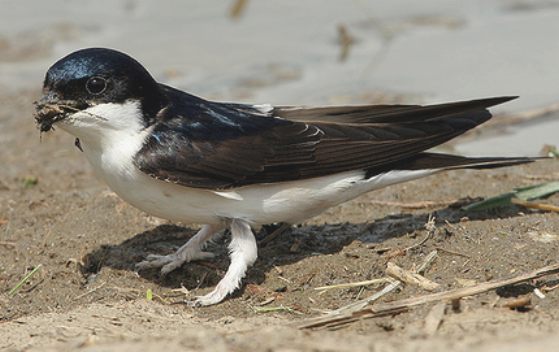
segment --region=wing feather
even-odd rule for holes
[[[265,112],[249,105],[210,102],[162,85],[162,89],[169,99],[169,103],[153,127],[151,135],[135,158],[135,163],[140,170],[156,178],[191,187],[221,190],[253,184],[280,182],[322,176],[352,170],[377,170],[414,157],[426,150],[447,141],[488,120],[491,116],[486,107],[511,99],[506,97],[428,106],[377,106],[314,108],[309,109],[288,107],[275,108]],[[442,158],[434,158],[440,163]],[[447,158],[455,163],[456,159]]]

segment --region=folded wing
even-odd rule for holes
[[[513,98],[505,97],[427,106],[398,105],[314,108],[280,107],[266,110],[248,105],[209,102],[166,87],[171,102],[161,115],[145,145],[136,156],[135,162],[139,169],[155,178],[191,187],[211,189],[225,189],[261,183],[271,183],[323,176],[353,170],[365,170],[369,176],[403,163],[427,165],[427,160],[435,160],[438,166],[444,167],[447,159],[448,166],[467,165],[465,161],[451,156],[446,159],[422,152],[447,141],[488,120],[491,116],[487,108]]]

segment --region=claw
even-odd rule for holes
[[[162,255],[152,254],[148,254],[146,257],[146,261],[153,261],[160,260],[162,258],[166,258],[170,256],[166,255]]]
[[[240,287],[242,278],[245,277],[247,269],[253,264],[257,257],[257,248],[256,241],[249,224],[246,221],[238,219],[233,219],[231,223],[231,229],[232,239],[229,245],[231,262],[225,275],[212,292],[203,296],[199,296],[193,301],[187,302],[187,304],[193,307],[198,307],[212,305],[219,303],[224,300],[227,296]],[[161,268],[161,274],[164,276],[178,268],[186,262],[205,259],[213,258],[215,254],[202,251],[203,244],[210,239],[215,231],[210,225],[205,225],[199,232],[184,245],[173,254],[163,256],[159,255],[148,255],[145,260],[136,265],[137,270],[152,268]]]
[[[184,260],[180,258],[173,254],[171,255],[164,255],[166,256],[158,255],[151,254],[146,257],[146,260],[140,262],[135,265],[136,270],[142,270],[156,268],[161,268],[167,266],[171,263],[175,263],[180,262],[180,264],[174,267],[177,268],[183,264]]]
[[[164,276],[168,275],[169,273],[182,266],[185,262],[185,261],[186,260],[177,258],[177,259],[168,263],[161,267],[161,275]]]
[[[199,304],[197,299],[193,299],[195,300],[188,300],[185,302],[188,306],[194,308],[198,308],[202,306]]]
[[[201,250],[205,242],[211,239],[216,230],[215,228],[209,225],[205,225],[200,230],[200,231],[185,244],[174,253],[169,255],[161,255],[151,254],[147,255],[145,260],[136,264],[135,268],[139,271],[140,270],[156,268],[161,268],[161,275],[165,276],[183,265],[184,263],[196,260],[201,260],[213,258],[214,254],[210,252],[205,252]]]
[[[199,260],[213,259],[215,256],[215,254],[211,252],[200,251],[196,253],[191,254],[190,261]]]

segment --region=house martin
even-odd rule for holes
[[[195,300],[195,305],[209,305],[219,303],[238,288],[247,270],[257,260],[257,245],[252,229],[265,224],[281,222],[294,224],[319,214],[326,209],[382,187],[454,169],[483,169],[521,164],[535,160],[530,158],[470,158],[427,151],[489,120],[492,116],[488,108],[516,97],[499,97],[434,105],[383,105],[316,107],[253,105],[210,101],[157,82],[141,64],[126,54],[106,48],[89,48],[72,53],[56,62],[46,73],[42,97],[36,104],[36,121],[41,133],[58,127],[76,137],[76,145],[90,162],[95,172],[113,191],[130,204],[152,215],[174,221],[204,224],[196,235],[171,255],[150,255],[137,265],[137,269],[160,268],[164,275],[191,261],[210,258],[214,255],[204,250],[204,244],[222,229],[231,229],[230,262],[227,272],[212,292]]]

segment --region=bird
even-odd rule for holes
[[[257,259],[257,244],[253,231],[267,224],[278,223],[297,224],[330,208],[373,190],[449,170],[464,169],[487,169],[527,163],[536,159],[525,157],[466,157],[427,151],[489,120],[492,116],[488,108],[517,97],[506,96],[431,105],[375,105],[315,107],[258,105],[210,101],[158,82],[139,62],[123,52],[106,48],[87,48],[73,52],[54,63],[46,73],[41,97],[36,103],[35,121],[41,133],[59,128],[74,136],[76,145],[83,153],[97,175],[124,201],[149,214],[172,221],[203,224],[197,233],[174,253],[166,255],[151,254],[135,265],[137,270],[158,268],[163,276],[192,261],[213,258],[213,253],[206,251],[205,245],[222,230],[230,229],[231,237],[229,245],[230,264],[225,274],[212,291],[191,301],[196,307],[218,304],[238,289],[249,268]]]

